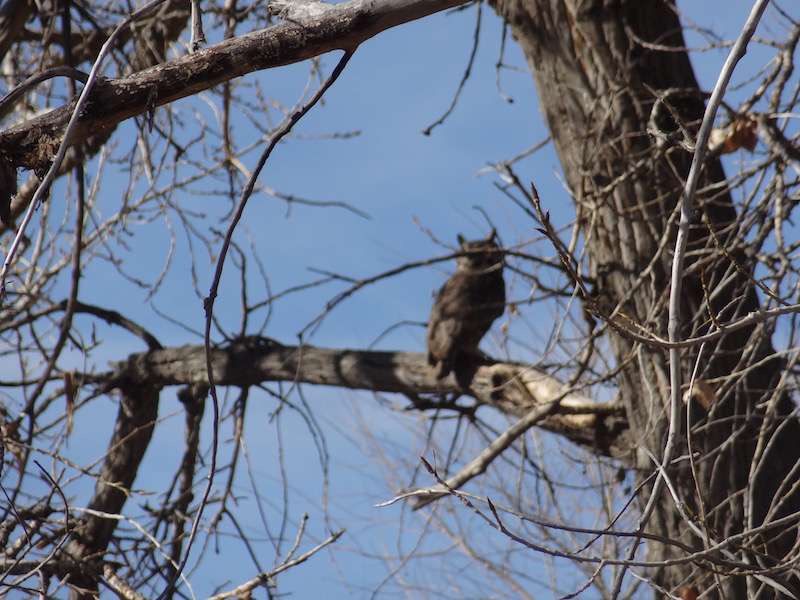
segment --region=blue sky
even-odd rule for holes
[[[477,175],[487,163],[509,158],[547,137],[530,74],[515,43],[509,38],[504,62],[519,69],[502,71],[502,88],[515,101],[508,104],[496,89],[494,65],[498,57],[502,25],[490,9],[484,8],[479,50],[473,73],[452,116],[428,137],[420,133],[448,107],[469,57],[476,9],[438,15],[385,32],[363,45],[324,100],[297,127],[292,138],[278,147],[259,181],[277,190],[312,199],[344,201],[370,216],[368,220],[341,209],[292,206],[263,194],[251,198],[236,239],[252,246],[263,262],[273,292],[317,278],[309,268],[334,271],[357,278],[372,275],[406,262],[448,252],[431,241],[419,224],[451,246],[458,232],[470,237],[483,236],[489,228],[476,206],[489,213],[507,245],[532,240],[533,224],[494,187],[495,175]],[[279,590],[303,599],[324,593],[327,598],[369,597],[387,574],[384,556],[412,549],[418,532],[426,529],[425,515],[402,513],[400,505],[378,510],[372,505],[391,496],[404,485],[424,445],[422,424],[415,415],[391,413],[368,394],[308,387],[304,395],[325,432],[330,462],[330,525],[349,529],[335,551],[322,553],[279,579]],[[446,264],[418,270],[365,289],[335,309],[309,341],[322,346],[366,348],[392,323],[426,321],[432,294],[453,266]],[[317,452],[303,420],[287,409],[280,415],[286,469],[291,487],[290,520],[295,522],[308,511],[310,538],[324,538],[328,526],[320,506],[324,491]],[[200,339],[154,315],[143,290],[122,281],[106,263],[87,269],[82,299],[116,309],[152,328],[165,345],[199,343]],[[276,405],[263,393],[253,393],[247,414],[248,451],[258,489],[268,503],[280,508],[282,490],[277,466],[278,435],[270,417]],[[183,416],[173,388],[162,392],[161,417],[138,487],[159,490],[168,483],[180,459]],[[203,326],[202,305],[192,291],[186,244],[178,233],[176,258],[166,283],[154,300],[157,307],[199,331]],[[574,214],[551,146],[518,164],[519,175],[535,181],[556,225],[568,223]],[[342,286],[331,285],[278,302],[264,334],[288,344]],[[191,576],[199,597],[210,592],[211,581],[236,583],[255,574],[239,543],[221,538],[219,554]],[[166,228],[159,222],[135,225],[127,258],[131,271],[145,277],[160,269],[169,245]],[[730,40],[746,18],[750,2],[679,2],[693,21]],[[91,419],[78,420],[70,449],[75,459],[83,462],[102,455],[116,407],[98,402]],[[249,86],[258,81],[265,93],[291,107],[307,82],[308,64],[245,76],[238,85]],[[143,349],[140,341],[99,325],[103,360],[114,360]],[[215,314],[233,328],[239,321],[236,273],[229,263]],[[425,347],[423,327],[401,326],[380,340],[376,347],[420,351]],[[695,68],[703,86],[710,90],[726,54],[718,50],[695,55]],[[397,577],[437,585],[438,557],[427,563],[411,561]],[[257,536],[262,534],[245,477],[241,478],[239,517]],[[180,192],[176,201],[217,216],[228,206],[219,199]],[[107,173],[104,180],[109,211],[117,204],[125,181],[121,174]],[[202,98],[181,101],[176,108],[214,121],[214,113]],[[197,262],[200,291],[207,291],[214,265],[208,260]],[[234,126],[241,146],[259,137],[243,119]],[[743,72],[763,63],[765,53],[757,48],[744,60]],[[362,134],[348,140],[310,139],[319,135],[358,130]],[[422,548],[433,551],[449,545],[443,538],[428,534]],[[508,277],[511,297],[526,297],[525,283]],[[534,323],[545,340],[556,312]],[[223,189],[223,179],[195,184],[193,191]],[[512,346],[512,359],[536,361],[540,357]],[[133,140],[132,122],[117,131],[117,140]],[[380,597],[399,595],[393,579],[380,589]],[[251,278],[253,296],[266,293],[256,277]],[[271,564],[270,544],[263,543],[262,563]],[[495,355],[504,354],[492,338],[484,346]],[[228,453],[229,428],[222,431],[223,454]],[[329,54],[321,59],[327,72],[337,58]],[[701,44],[699,35],[688,32],[689,45]],[[135,502],[125,509],[130,515],[142,514]],[[477,527],[474,534],[491,537],[495,532]],[[251,169],[257,157],[252,153],[243,160]],[[531,571],[548,585],[547,572]],[[203,442],[210,440],[206,418]],[[227,225],[210,219],[215,228]]]

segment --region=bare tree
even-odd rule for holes
[[[499,194],[515,203],[539,237],[504,247],[506,273],[530,292],[507,303],[514,319],[502,325],[502,338],[543,358],[537,364],[478,355],[467,375],[439,377],[424,353],[319,347],[308,340],[350,298],[401,274],[465,256],[458,250],[368,276],[323,272],[313,281],[274,292],[259,256],[236,231],[252,193],[359,212],[354,206],[278,193],[258,180],[277,146],[322,98],[366,40],[389,28],[467,3],[460,0],[356,0],[336,5],[314,2],[208,3],[155,0],[130,13],[113,2],[7,0],[0,8],[0,50],[8,92],[0,105],[0,231],[4,252],[0,314],[2,395],[3,587],[34,594],[91,598],[107,590],[124,598],[189,596],[195,565],[207,568],[218,536],[234,536],[250,559],[250,576],[236,582],[219,573],[215,598],[274,593],[277,577],[340,540],[338,527],[310,540],[303,518],[289,514],[285,479],[281,500],[260,496],[245,432],[253,394],[274,399],[273,421],[290,411],[306,423],[328,486],[326,431],[305,395],[306,383],[369,391],[389,408],[400,405],[426,422],[422,463],[406,451],[386,457],[403,474],[387,504],[425,511],[424,524],[490,577],[477,581],[456,562],[444,563],[436,580],[401,583],[413,597],[431,587],[529,598],[543,585],[564,598],[586,593],[612,599],[650,593],[669,598],[800,598],[800,424],[793,395],[797,376],[798,248],[792,210],[798,205],[798,81],[794,73],[800,18],[777,3],[757,2],[736,41],[729,43],[700,32],[731,54],[712,93],[701,88],[694,74],[678,11],[673,1],[494,0],[490,3],[525,54],[574,208],[574,222],[562,229],[550,221],[551,201],[520,175],[514,159],[493,165]],[[202,300],[206,317],[153,307],[149,322],[140,323],[90,297],[85,281],[104,277],[102,267],[156,299],[175,276],[179,236],[190,250],[190,284],[179,297]],[[140,484],[159,457],[145,453],[162,430],[166,389],[175,386],[185,419],[181,459],[164,486],[145,491]],[[247,74],[310,60],[312,85],[295,108],[284,107],[257,84],[242,93]],[[272,309],[302,293],[325,298],[324,309],[291,341],[265,337]],[[771,58],[736,105],[724,94],[737,62],[749,43],[769,49]],[[127,251],[154,224],[161,224],[170,249],[160,265]],[[102,432],[103,456],[94,462],[72,457],[72,431],[87,424]],[[97,323],[132,334],[146,345],[107,358]],[[239,520],[244,487],[266,533],[254,536]],[[158,330],[167,321],[205,342],[170,347]],[[387,558],[390,579],[423,555],[422,534],[410,553]],[[542,311],[559,314],[543,349],[530,338]],[[200,95],[216,114],[212,127],[199,111],[179,110],[174,101]],[[223,230],[201,201],[209,193],[225,200]],[[258,144],[245,146],[233,135],[239,118],[260,135]],[[752,38],[765,9],[778,33]],[[99,422],[102,398],[116,399],[116,419]],[[542,583],[528,565],[550,560],[552,579]],[[343,53],[328,75],[317,57],[334,49]],[[735,175],[722,164],[725,154],[744,156]],[[203,48],[203,25],[224,40]],[[273,460],[285,474],[283,444]],[[344,286],[331,297],[325,285]]]

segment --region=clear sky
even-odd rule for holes
[[[476,7],[440,15],[387,31],[363,45],[323,102],[300,123],[291,139],[278,147],[259,182],[280,192],[318,200],[346,202],[369,216],[368,220],[344,209],[292,205],[263,194],[252,197],[236,239],[252,246],[264,265],[273,292],[318,278],[311,268],[360,278],[409,262],[448,252],[432,242],[423,228],[453,246],[457,234],[480,237],[490,229],[477,206],[490,215],[507,245],[533,239],[533,224],[494,187],[496,175],[479,173],[489,163],[509,158],[547,137],[530,74],[515,43],[509,38],[504,62],[517,68],[501,72],[502,94],[498,92],[494,65],[498,59],[502,23],[484,6],[477,60],[457,106],[447,122],[427,137],[420,132],[446,110],[468,61],[476,19]],[[421,423],[414,414],[392,413],[369,394],[307,387],[305,397],[324,430],[329,461],[329,523],[320,507],[325,492],[316,447],[304,421],[291,411],[281,413],[286,472],[291,489],[290,520],[295,524],[304,511],[310,515],[308,547],[331,527],[349,530],[333,551],[323,553],[279,578],[279,591],[296,597],[355,598],[400,595],[392,578],[379,588],[396,562],[383,559],[410,551],[426,525],[424,514],[403,513],[399,505],[377,510],[373,505],[403,488],[423,446]],[[377,341],[377,348],[422,351],[431,296],[453,266],[448,264],[417,270],[366,289],[336,308],[308,342],[321,346],[367,348],[390,326],[402,322],[418,323],[399,327]],[[98,263],[86,270],[83,299],[115,309],[154,328],[163,344],[200,343],[200,337],[155,316],[144,291],[121,281],[108,264]],[[282,492],[278,462],[278,434],[270,419],[275,403],[260,391],[252,395],[247,420],[247,451],[258,491],[274,510],[267,520],[279,516]],[[148,454],[149,462],[136,487],[158,490],[170,480],[181,454],[183,415],[172,388],[162,392],[161,423]],[[203,326],[202,304],[192,291],[186,242],[178,233],[175,259],[164,287],[153,300],[157,308],[200,331]],[[277,303],[264,334],[288,344],[296,343],[298,333],[342,286],[334,284]],[[535,181],[556,225],[570,222],[574,211],[561,182],[559,165],[550,145],[517,166],[521,177]],[[236,540],[219,539],[219,554],[191,576],[198,597],[210,592],[209,582],[237,584],[255,572]],[[731,40],[745,19],[751,3],[740,0],[681,1],[679,5],[693,22]],[[170,245],[166,227],[159,223],[136,225],[127,260],[130,273],[149,276],[162,268]],[[97,406],[90,421],[79,421],[70,449],[79,461],[101,456],[116,408],[109,404]],[[240,93],[257,80],[265,92],[291,107],[306,84],[309,65],[297,65],[242,78]],[[229,264],[215,314],[232,329],[240,320],[235,271]],[[104,359],[113,360],[144,348],[125,334],[100,326]],[[410,561],[396,577],[441,586],[434,573],[443,559],[435,555],[426,562]],[[710,89],[725,58],[724,49],[695,55],[695,67],[703,86]],[[238,518],[256,536],[264,536],[246,479],[242,478]],[[492,338],[483,345],[493,355],[533,361],[540,358],[521,347],[500,348]],[[110,173],[104,181],[109,211],[119,199],[123,179]],[[219,197],[195,198],[191,207],[221,216]],[[202,98],[182,102],[211,123],[217,117]],[[197,264],[200,290],[207,291],[214,265],[202,261]],[[234,127],[241,144],[259,137],[243,120]],[[422,547],[429,550],[447,547],[446,540],[431,531]],[[510,297],[526,297],[525,282],[508,278]],[[749,54],[742,72],[764,62],[763,50]],[[194,185],[193,190],[225,189],[222,178]],[[542,315],[541,330],[526,335],[546,337],[554,315]],[[356,131],[361,135],[347,139],[319,139],[327,134]],[[129,515],[141,514],[144,497],[125,508]],[[131,122],[115,134],[123,141],[133,131]],[[689,45],[702,45],[700,34],[688,32]],[[270,565],[274,558],[263,544],[262,564]],[[253,276],[253,295],[264,294],[263,285]],[[336,58],[330,54],[321,60],[328,72]],[[530,576],[546,578],[546,573],[534,565]],[[223,454],[230,437],[230,429],[222,432]],[[477,535],[494,536],[493,530],[474,528]],[[252,153],[243,160],[251,168],[257,157]],[[206,418],[204,444],[210,440]]]

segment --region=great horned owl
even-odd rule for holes
[[[460,234],[458,240],[464,255],[457,258],[457,270],[439,291],[432,309],[427,330],[428,363],[437,368],[437,378],[443,378],[453,371],[458,371],[462,358],[477,355],[479,342],[495,320],[503,314],[505,305],[505,289],[503,277],[503,252],[495,241],[496,233],[494,229],[486,239],[466,242]]]

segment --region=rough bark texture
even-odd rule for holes
[[[636,2],[556,0],[494,0],[495,9],[507,20],[532,69],[545,115],[584,229],[597,301],[609,314],[616,308],[665,338],[671,252],[674,242],[677,199],[692,156],[677,144],[659,143],[647,133],[657,95],[665,96],[676,119],[662,117],[656,126],[670,135],[682,126],[692,135],[702,118],[704,104],[684,44],[681,25],[672,2]],[[778,386],[783,364],[772,358],[744,373],[741,369],[773,355],[768,333],[756,327],[730,334],[702,353],[700,378],[714,381],[718,396],[710,414],[693,428],[693,446],[704,455],[697,463],[699,498],[688,468],[672,469],[682,497],[715,541],[762,523],[780,492],[785,500],[768,518],[789,514],[800,509],[797,492],[786,493],[798,476],[792,470],[800,458],[798,421],[788,418],[794,403]],[[710,311],[722,322],[758,308],[745,254],[735,250],[728,256],[720,252],[700,219],[693,226],[684,290],[684,336],[708,332]],[[619,378],[620,393],[638,449],[634,461],[645,475],[653,470],[644,448],[660,458],[664,442],[669,392],[667,353],[640,347],[613,331],[612,342],[618,362],[626,365]],[[737,240],[736,212],[726,186],[712,186],[726,179],[720,162],[708,160],[696,208],[699,215],[705,214],[723,244]],[[747,550],[731,548],[746,560],[771,565],[787,552],[796,538],[796,525],[746,541]],[[666,492],[649,527],[655,532],[703,547],[676,514]],[[685,564],[660,571],[656,580],[674,593],[681,584],[708,590],[714,582],[712,575]],[[728,598],[742,598],[758,589],[753,580],[721,576]],[[670,558],[669,545],[648,545],[650,560]],[[696,350],[684,352],[684,381],[688,380],[698,354]],[[745,491],[751,478],[757,479],[750,497]],[[768,440],[773,445],[769,452],[757,454]],[[701,271],[710,294],[704,295],[700,279]],[[756,597],[771,597],[769,587]],[[745,268],[736,270],[730,257]],[[679,454],[687,454],[685,438]],[[755,550],[771,555],[755,558]]]
[[[154,63],[164,55],[164,32],[161,28],[139,44],[134,62],[139,66],[146,65],[150,67],[125,78],[98,82],[87,108],[79,121],[74,136],[68,141],[72,145],[80,143],[92,135],[102,134],[124,120],[162,105],[199,93],[218,84],[255,71],[295,63],[333,50],[353,48],[385,29],[458,5],[465,0],[385,0],[379,3],[353,0],[337,5],[319,3],[319,11],[295,17],[290,14],[284,22],[269,28],[229,39],[210,47],[162,64]],[[0,160],[9,167],[42,170],[47,168],[59,145],[75,104],[73,102],[0,133]]]
[[[129,494],[150,441],[157,417],[159,393],[158,388],[137,383],[121,387],[122,396],[115,427],[93,497],[88,506],[90,510],[111,515],[120,515]],[[112,518],[107,518],[89,513],[73,533],[71,541],[66,551],[69,557],[82,566],[82,573],[78,576],[73,575],[70,580],[73,587],[72,598],[96,598],[98,589],[98,578],[102,570],[102,560],[118,522]]]
[[[564,394],[563,385],[553,377],[529,365],[495,362],[476,365],[472,368],[470,390],[461,389],[453,374],[440,380],[423,353],[371,351],[285,346],[267,338],[249,337],[212,350],[212,363],[216,385],[247,386],[265,382],[286,381],[401,394],[414,398],[425,393],[466,393],[482,404],[492,406],[512,416],[521,417],[541,404],[560,400],[560,409],[541,423],[541,427],[603,454],[620,456],[630,443],[625,438],[627,423],[618,404],[601,404],[577,393]],[[157,386],[203,384],[208,382],[203,346],[181,346],[132,355],[128,360],[117,364],[111,379],[126,382],[139,382]]]

